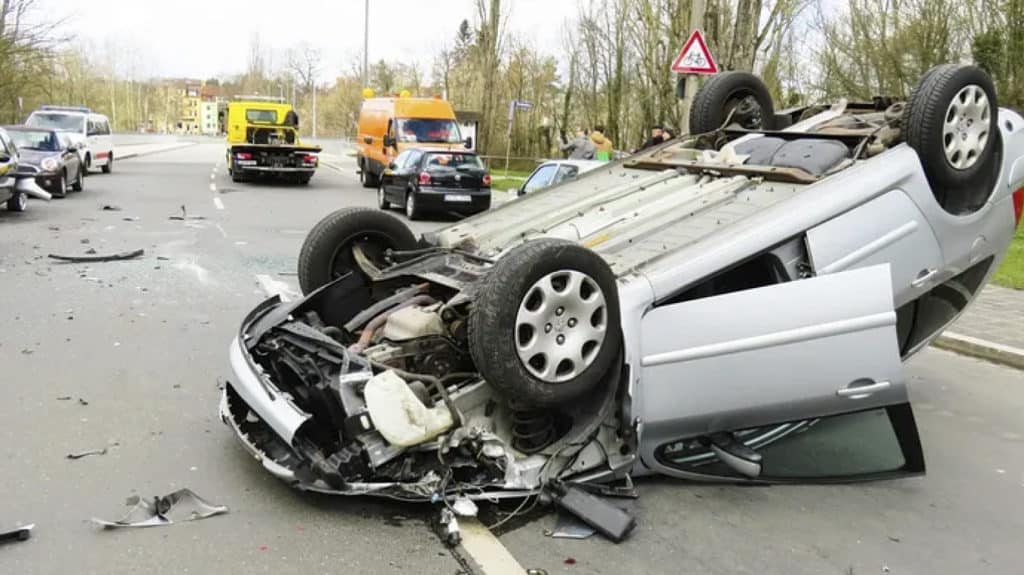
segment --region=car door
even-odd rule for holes
[[[386,199],[393,200],[396,198],[396,190],[400,185],[398,181],[400,177],[400,168],[411,153],[412,152],[408,150],[401,153],[391,162],[386,166],[381,175],[381,180],[380,184],[384,190]]]
[[[641,460],[646,467],[667,475],[679,477],[769,481],[834,481],[898,476],[924,472],[923,457],[903,377],[898,345],[889,265],[880,265],[661,306],[655,306],[641,320],[640,382],[637,389],[641,435]]]
[[[68,176],[70,181],[76,181],[80,168],[80,159],[77,150],[73,149],[73,144],[70,138],[64,133],[58,133],[58,139],[59,145],[62,151],[62,158],[64,162]]]
[[[16,147],[5,131],[0,131],[0,188],[9,188],[13,186],[15,181],[13,177],[18,168],[18,155]]]

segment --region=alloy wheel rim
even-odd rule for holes
[[[980,86],[972,84],[961,89],[954,97],[947,108],[943,128],[943,144],[945,157],[950,166],[957,170],[967,170],[978,162],[988,142],[990,134],[990,104],[986,93]]]
[[[406,215],[411,219],[415,212],[415,194],[408,192],[406,200]]]
[[[576,270],[560,270],[543,276],[527,289],[517,312],[514,336],[517,353],[523,365],[532,376],[547,383],[561,383],[574,379],[587,369],[597,358],[608,329],[608,315],[606,298],[597,282],[587,274]]]

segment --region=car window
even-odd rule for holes
[[[392,162],[396,169],[401,169],[404,165],[406,161],[411,153],[412,152],[408,150],[399,154]]]
[[[576,166],[568,165],[561,165],[558,169],[550,185],[555,185],[567,180],[575,178],[579,171]]]
[[[437,171],[455,169],[483,169],[484,167],[479,157],[474,154],[456,153],[429,153],[425,163],[425,169],[428,171]]]
[[[458,125],[454,120],[438,119],[398,119],[398,135],[401,142],[457,143],[462,141]]]
[[[21,130],[13,130],[8,133],[15,146],[19,149],[37,150],[46,151],[59,151],[59,141],[55,132],[41,130],[37,131]]]
[[[10,156],[14,156],[16,153],[16,149],[14,145],[10,139],[7,133],[0,132],[0,143],[2,146],[4,153]]]
[[[409,154],[405,162],[401,167],[407,169],[415,167],[419,162],[423,156],[423,152],[416,150],[412,150]]]
[[[110,125],[108,120],[105,119],[100,121],[100,134],[105,135],[110,135],[111,133]]]
[[[737,432],[738,436],[749,444],[768,443],[765,447],[755,448],[763,457],[762,479],[821,479],[870,475],[898,471],[908,463],[887,410],[881,408],[782,426],[755,428]],[[708,450],[706,443],[699,438],[663,444],[656,451],[656,457],[668,466],[691,472],[727,477],[737,475]]]
[[[522,188],[524,192],[528,192],[538,190],[547,187],[555,174],[558,168],[557,164],[547,164],[537,169],[524,184]]]
[[[51,113],[33,113],[26,122],[27,126],[72,131],[81,133],[86,125],[86,119],[83,115]]]
[[[256,124],[277,124],[278,120],[277,118],[278,114],[275,110],[265,109],[248,109],[246,112],[246,119],[247,123]]]

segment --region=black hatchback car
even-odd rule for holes
[[[380,209],[388,209],[392,206],[402,206],[409,219],[416,219],[428,212],[469,215],[489,210],[491,202],[491,178],[479,157],[472,152],[443,150],[424,148],[411,148],[400,153],[383,173],[378,190],[378,205]]]

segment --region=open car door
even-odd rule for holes
[[[641,420],[640,453],[643,464],[661,474],[692,479],[823,482],[874,479],[924,473],[924,460],[902,373],[889,265],[870,267],[653,308],[642,320],[642,372],[637,393]]]

